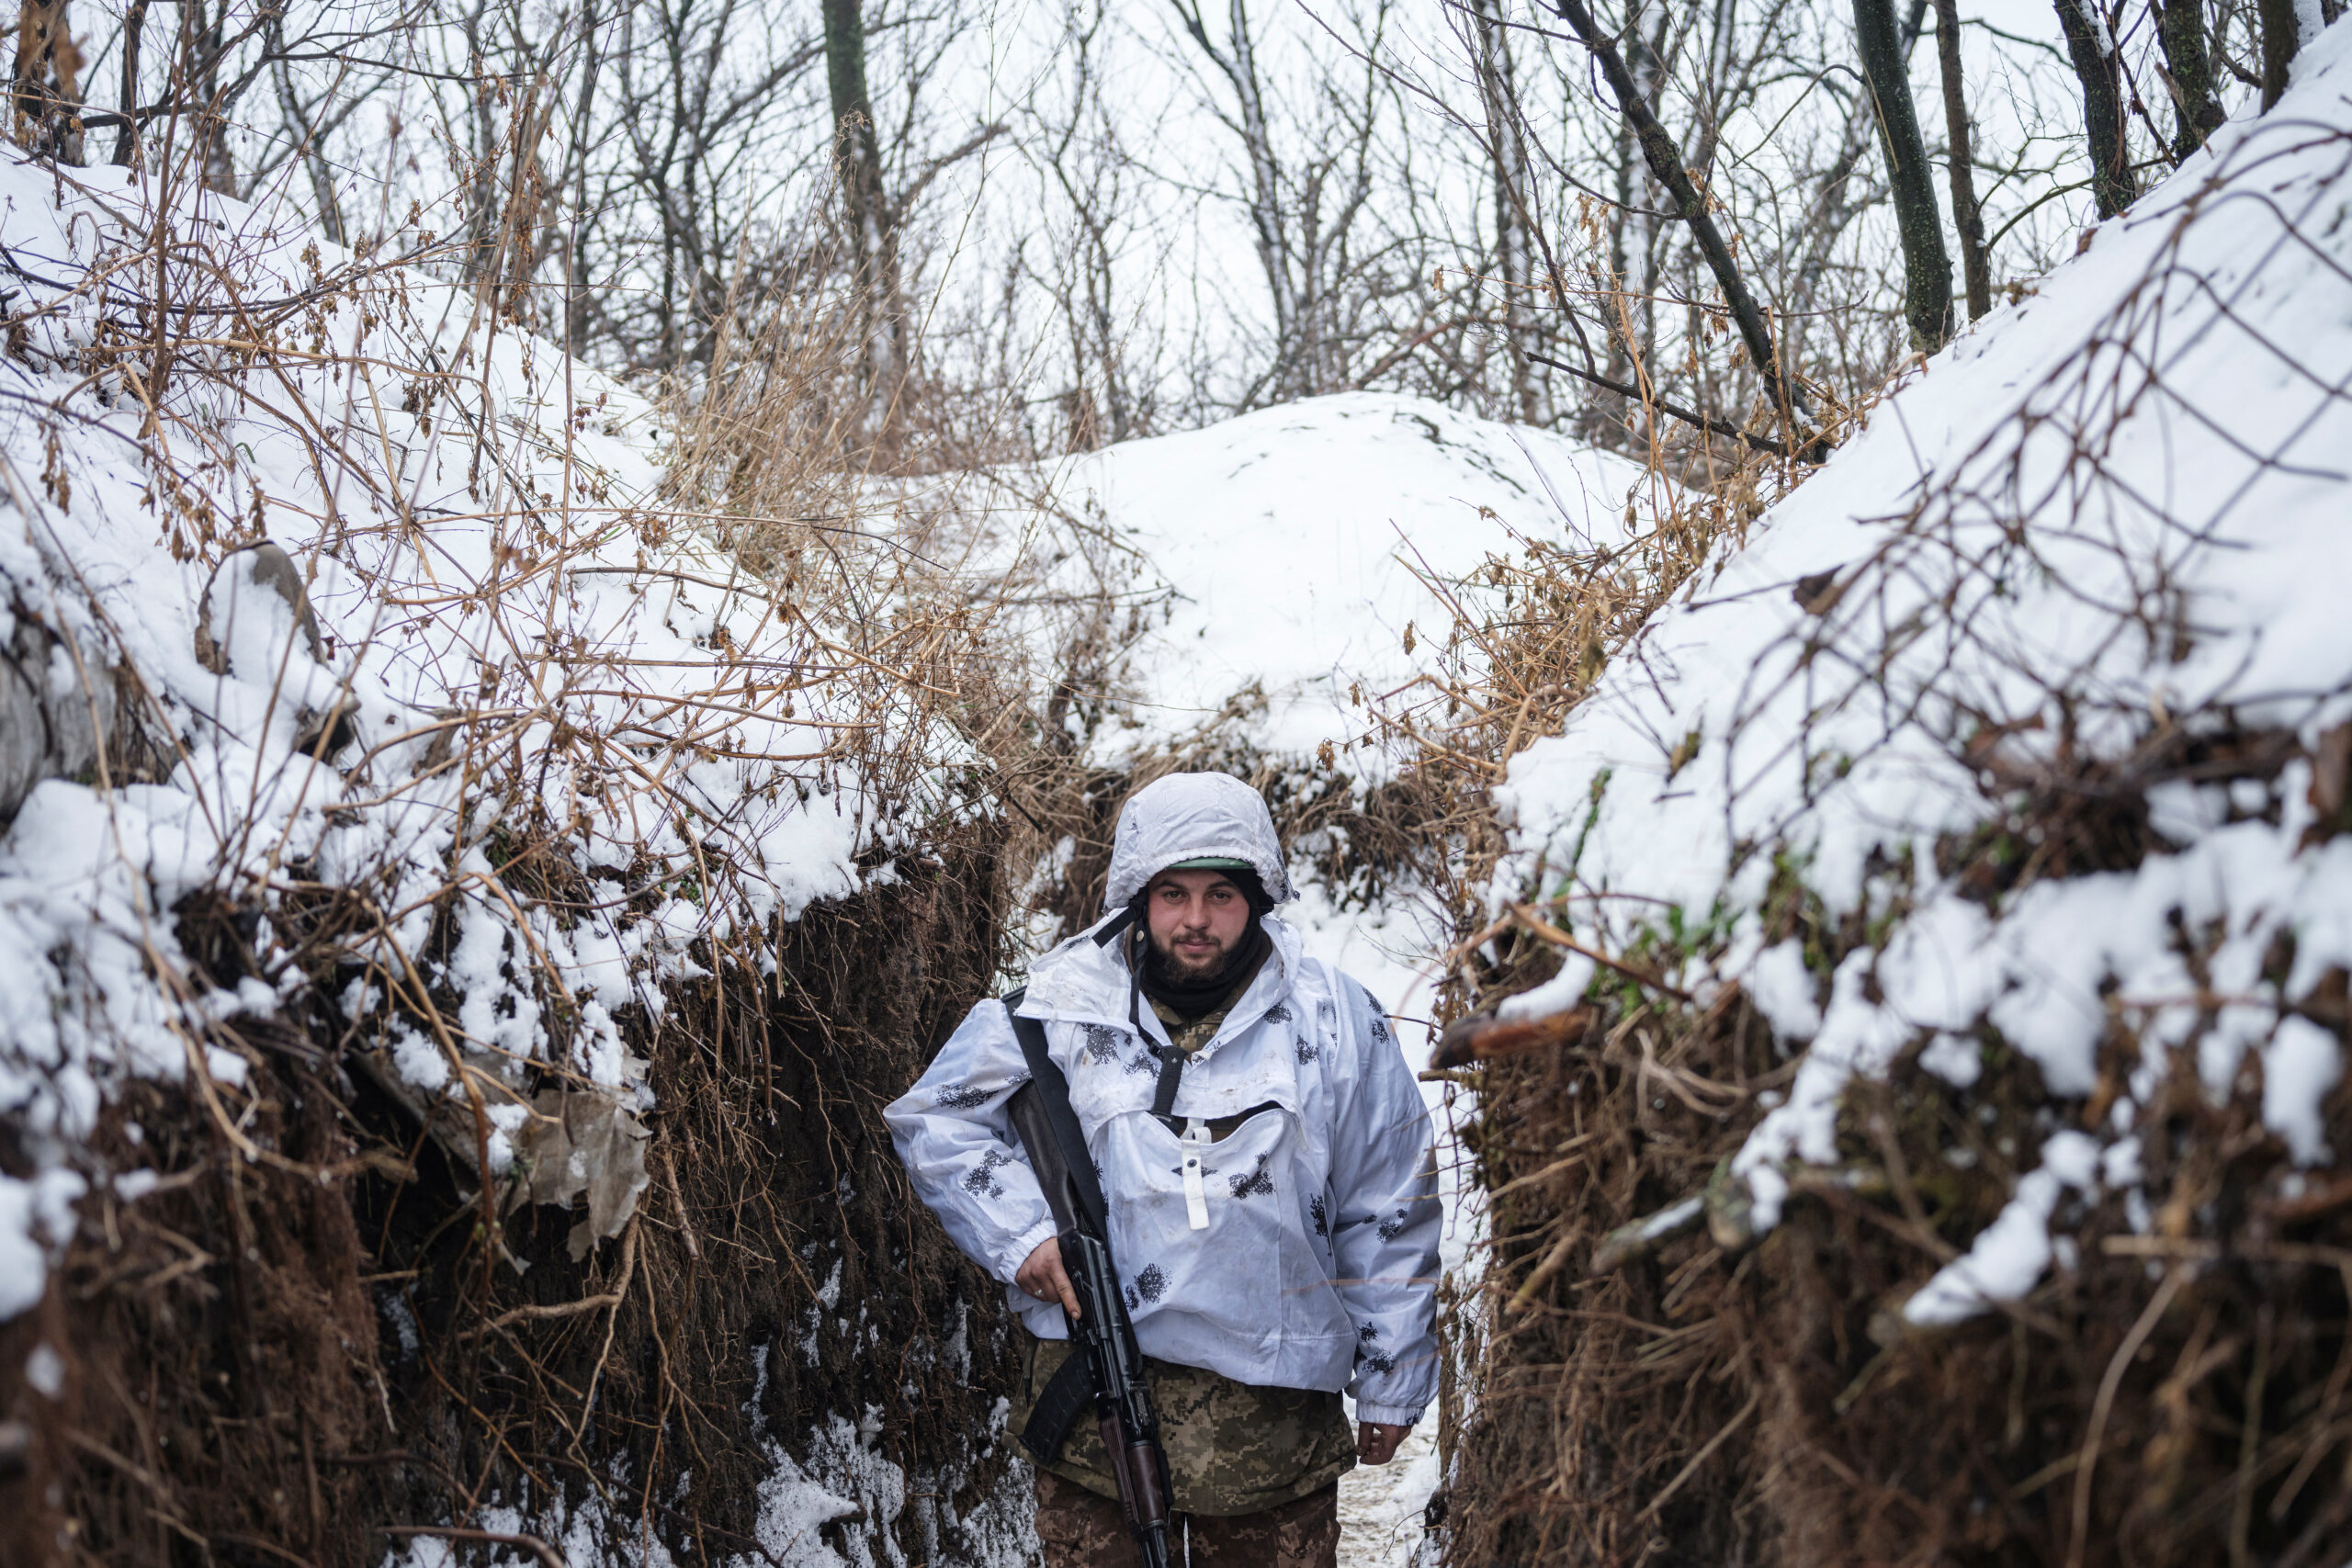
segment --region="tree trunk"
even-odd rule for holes
[[[1583,0],[1555,0],[1555,10],[1577,35],[1600,67],[1623,115],[1639,140],[1648,169],[1669,196],[1679,215],[1688,224],[1716,280],[1770,399],[1793,432],[1799,416],[1809,412],[1799,388],[1783,375],[1774,351],[1770,326],[1745,281],[1708,208],[1684,165],[1679,147],[1656,118],[1610,36],[1601,30]]]
[[[2185,161],[2226,118],[2214,96],[2211,56],[2207,43],[2202,0],[2152,0],[2156,8],[2159,34],[2168,70],[2166,84],[2175,103],[2176,129],[2172,150],[2176,164]]]
[[[1503,25],[1498,0],[1476,0],[1471,9],[1476,30],[1478,79],[1487,124],[1495,227],[1494,268],[1501,284],[1505,352],[1509,355],[1512,399],[1520,422],[1540,424],[1541,401],[1527,347],[1536,321],[1532,283],[1536,270],[1531,216],[1526,207],[1532,190],[1532,164],[1522,138],[1509,33]]]
[[[2120,63],[2113,38],[2094,0],[2053,0],[2083,96],[2086,143],[2092,165],[2092,185],[2100,219],[2112,218],[2126,209],[2137,194],[2129,164]]]
[[[822,0],[823,40],[831,104],[834,154],[854,252],[854,275],[865,320],[865,379],[873,414],[868,434],[877,434],[888,417],[902,370],[899,349],[902,322],[897,287],[896,225],[884,191],[878,140],[866,77],[862,0]]]
[[[1649,254],[1647,208],[1654,198],[1644,188],[1640,146],[1630,123],[1621,115],[1615,130],[1613,198],[1609,223],[1608,276],[1594,277],[1600,297],[1615,301],[1624,291],[1640,287],[1633,278],[1633,257]],[[1631,379],[1638,350],[1627,312],[1612,304],[1606,316],[1609,349],[1607,370],[1611,379],[1623,381]]]
[[[596,219],[588,200],[589,154],[594,106],[604,59],[604,45],[596,0],[590,0],[583,9],[580,30],[582,61],[572,117],[572,138],[568,152],[571,180],[566,267],[567,282],[565,349],[575,355],[586,353],[594,297],[587,256],[581,243],[584,232],[591,231]]]
[[[1970,320],[1980,319],[1990,310],[1989,271],[1982,214],[1973,190],[1972,139],[1960,51],[1960,32],[1956,0],[1935,0],[1938,21],[1938,42],[1949,147],[1948,166],[1956,230],[1960,243]]]
[[[1257,251],[1269,288],[1275,324],[1276,361],[1265,382],[1271,400],[1279,401],[1325,389],[1313,382],[1317,333],[1313,321],[1312,272],[1295,252],[1282,207],[1283,170],[1272,142],[1271,127],[1256,70],[1256,58],[1245,0],[1228,0],[1228,48],[1220,49],[1208,33],[1199,0],[1175,0],[1181,25],[1236,92],[1238,127],[1250,174],[1250,212]]]
[[[2260,108],[2265,113],[2274,107],[2288,86],[2290,64],[2303,40],[2297,0],[2256,0],[2262,36],[2262,81]]]
[[[1891,0],[1853,0],[1858,53],[1876,103],[1880,146],[1886,160],[1905,273],[1905,314],[1915,352],[1935,354],[1950,336],[1951,273],[1923,138],[1917,117],[1901,38]]]
[[[122,123],[118,127],[112,163],[129,168],[134,165],[137,144],[138,94],[142,36],[150,0],[132,0],[124,17],[121,100]]]
[[[465,174],[466,244],[462,266],[467,287],[486,294],[493,285],[496,265],[493,254],[499,203],[496,175],[499,134],[492,94],[479,91],[467,95],[466,102],[470,119],[469,165]],[[458,22],[471,70],[486,77],[492,45],[486,44],[481,28],[489,14],[489,0],[477,0]]]
[[[234,160],[227,137],[227,116],[231,107],[219,78],[226,35],[222,10],[228,0],[208,6],[204,0],[186,0],[182,7],[183,22],[178,58],[173,67],[173,97],[193,97],[198,106],[193,131],[199,143],[202,188],[232,197],[238,196]]]
[[[317,134],[303,110],[288,62],[280,57],[272,66],[281,115],[288,131],[300,139],[297,154],[308,175],[323,237],[340,246],[347,242],[333,175]],[[270,50],[282,55],[285,48],[281,19],[272,19],[266,30]]]
[[[1137,432],[1136,409],[1129,392],[1117,320],[1114,223],[1121,209],[1119,175],[1127,164],[1110,136],[1104,136],[1100,149],[1072,155],[1090,116],[1107,127],[1111,115],[1096,69],[1098,39],[1107,19],[1110,0],[1091,0],[1091,6],[1073,4],[1067,15],[1060,53],[1072,71],[1069,118],[1052,128],[1040,151],[1075,220],[1060,307],[1069,334],[1072,371],[1079,391],[1096,411],[1096,432],[1116,445]],[[1100,386],[1099,396],[1087,387],[1090,373]]]
[[[1287,374],[1278,372],[1273,384],[1276,396],[1309,394],[1318,389],[1301,376],[1316,360],[1313,329],[1300,287],[1308,280],[1296,276],[1282,213],[1280,165],[1272,144],[1271,125],[1255,70],[1256,55],[1244,0],[1229,0],[1231,61],[1227,73],[1236,90],[1252,184],[1250,211],[1262,266],[1266,272],[1277,318],[1278,352],[1287,363]]]
[[[1658,299],[1667,247],[1661,243],[1660,226],[1645,210],[1627,213],[1627,250],[1631,264],[1617,287],[1630,294],[1629,310],[1620,310],[1618,325],[1627,333],[1627,348],[1644,384],[1650,384],[1657,374]],[[1654,117],[1660,96],[1664,70],[1661,50],[1672,22],[1663,0],[1630,0],[1623,44],[1625,64],[1636,94],[1645,109]],[[1629,186],[1634,205],[1643,209],[1657,206],[1660,193],[1654,177],[1645,180],[1635,175]],[[1641,139],[1636,133],[1629,143],[1621,143],[1620,157],[1648,166]]]
[[[1832,160],[1813,179],[1812,216],[1801,231],[1802,238],[1783,243],[1787,252],[1800,256],[1783,285],[1785,306],[1782,337],[1783,364],[1792,367],[1801,365],[1808,329],[1830,306],[1829,288],[1836,243],[1875,197],[1866,191],[1860,169],[1876,138],[1873,97],[1865,85],[1853,95]],[[1925,27],[1929,0],[1914,0],[1904,35],[1904,55],[1906,62]],[[1859,73],[1844,73],[1834,79],[1841,84]]]
[[[1861,209],[1857,195],[1860,166],[1874,139],[1870,95],[1858,91],[1848,110],[1834,156],[1815,180],[1810,218],[1797,241],[1787,247],[1799,257],[1783,286],[1789,313],[1784,319],[1782,353],[1790,366],[1801,365],[1809,326],[1822,318],[1817,314],[1825,307],[1836,243]]]

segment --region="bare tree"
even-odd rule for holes
[[[1539,271],[1541,241],[1533,169],[1518,106],[1520,96],[1510,31],[1503,25],[1499,0],[1474,0],[1469,8],[1473,26],[1475,78],[1478,86],[1491,194],[1492,253],[1487,266],[1501,296],[1500,324],[1509,362],[1510,397],[1517,417],[1530,423],[1539,423],[1544,401],[1532,354],[1537,336],[1539,276],[1549,288],[1549,267]]]
[[[13,101],[20,139],[70,164],[81,164],[83,133],[72,111],[79,102],[80,50],[72,38],[65,0],[25,0],[17,22],[17,46],[14,67]]]
[[[1133,186],[1141,173],[1126,154],[1110,108],[1103,101],[1099,55],[1109,22],[1108,0],[1072,0],[1064,17],[1059,60],[1067,74],[1068,98],[1058,114],[1042,106],[1035,93],[1024,107],[1036,132],[1025,141],[1067,213],[1066,242],[1053,247],[1042,280],[1059,318],[1069,357],[1070,386],[1063,394],[1067,446],[1075,451],[1125,439],[1147,429],[1145,400],[1132,382],[1125,351],[1132,331],[1122,311],[1118,263],[1122,241],[1136,220],[1138,197]]]
[[[852,280],[865,317],[864,373],[873,404],[872,429],[886,424],[903,362],[904,308],[899,273],[899,218],[886,194],[878,134],[866,77],[864,0],[822,0],[823,45],[830,99],[833,157],[843,203],[852,259]]]
[[[2136,186],[2130,164],[2120,51],[2107,19],[2093,0],[2053,0],[2082,95],[2085,137],[2092,166],[2091,182],[2099,217],[2108,218],[2122,212],[2136,197]]]
[[[1807,411],[1803,393],[1785,376],[1772,344],[1772,333],[1707,204],[1693,183],[1679,147],[1654,115],[1633,72],[1582,0],[1555,0],[1555,8],[1590,52],[1640,146],[1649,171],[1674,204],[1674,211],[1689,228],[1722,292],[1754,367],[1782,420],[1792,423]]]
[[[121,35],[122,51],[119,101],[117,133],[111,162],[119,166],[131,167],[137,144],[136,130],[139,118],[141,53],[149,0],[132,0],[127,9]]]
[[[1962,254],[1967,302],[1972,321],[1990,311],[1990,286],[1983,219],[1973,185],[1973,134],[1962,71],[1961,30],[1956,0],[1935,0],[1941,94],[1946,115],[1948,173],[1956,230]]]
[[[2175,132],[2171,149],[2176,163],[2185,161],[2225,118],[2215,96],[2211,55],[2208,45],[2203,0],[2154,0],[2165,62],[2161,74],[2175,106]]]
[[[2303,7],[2294,0],[2256,0],[2261,28],[2261,108],[2266,112],[2275,106],[2289,84],[2290,63],[2306,40]]]
[[[1679,7],[1656,0],[1444,0],[1436,12],[1354,0],[1284,8],[1175,0],[1172,13],[1084,0],[991,34],[967,1],[830,0],[811,14],[774,0],[401,0],[399,12],[357,12],[315,0],[189,0],[160,46],[144,0],[115,0],[122,60],[98,56],[110,108],[74,105],[52,67],[48,116],[113,132],[119,161],[166,149],[239,197],[294,204],[349,245],[423,244],[502,314],[613,367],[696,384],[719,342],[779,297],[863,311],[831,393],[853,409],[842,462],[905,468],[982,448],[964,434],[1016,408],[1037,451],[1088,446],[1306,396],[1376,386],[1638,447],[1737,429],[1759,400],[1792,412],[1815,390],[1841,403],[1934,333],[1935,256],[1914,253],[1938,202],[1915,177],[1945,157],[1971,313],[1988,309],[1994,267],[2025,272],[2058,253],[2087,148],[2107,206],[2135,166],[2180,155],[2260,51],[2256,0],[2230,0],[2199,33],[2194,0],[2152,0],[2156,26],[2131,30],[2072,0],[2057,13],[2107,28],[2098,78],[2118,87],[2098,147],[2070,125],[2082,84],[2059,39],[2011,37],[1939,8],[1946,113],[1936,127],[1901,125],[1910,55],[1929,1],[1720,0]],[[2158,132],[2132,88],[2163,74],[2177,113]],[[973,85],[986,71],[1013,125],[996,125]],[[1020,154],[978,177],[981,154],[1009,137]],[[1972,127],[1970,94],[2016,108]],[[1238,247],[1248,276],[1216,270]]]
[[[1884,155],[1905,277],[1905,312],[1913,349],[1932,355],[1950,333],[1951,271],[1926,152],[1910,87],[1905,42],[1895,17],[1893,0],[1852,0],[1857,51],[1872,97],[1881,149]]]
[[[1354,354],[1370,333],[1365,317],[1373,300],[1398,288],[1397,276],[1380,276],[1389,243],[1367,237],[1384,134],[1401,137],[1398,117],[1386,112],[1388,82],[1378,64],[1393,0],[1374,0],[1354,21],[1357,34],[1292,102],[1308,111],[1295,128],[1295,157],[1282,151],[1246,0],[1230,0],[1222,26],[1212,28],[1198,0],[1172,0],[1181,28],[1231,97],[1214,111],[1235,140],[1241,156],[1245,208],[1272,316],[1272,352],[1237,400],[1242,408],[1288,400],[1351,387]]]

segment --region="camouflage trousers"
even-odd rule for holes
[[[1295,1500],[1254,1513],[1228,1516],[1177,1515],[1170,1523],[1170,1559],[1181,1568],[1336,1568],[1339,1530],[1336,1481]],[[1049,1472],[1037,1473],[1036,1529],[1046,1568],[1129,1568],[1141,1562],[1141,1553],[1127,1529],[1121,1504]]]
[[[1196,1515],[1253,1516],[1327,1488],[1356,1463],[1354,1432],[1337,1392],[1265,1388],[1246,1385],[1210,1371],[1146,1358],[1146,1370],[1169,1461],[1173,1508]],[[1106,1451],[1091,1418],[1075,1422],[1056,1461],[1038,1467],[1107,1499],[1117,1495]],[[1011,1430],[1021,1431],[1042,1393],[1072,1351],[1069,1341],[1030,1341],[1027,1375],[1012,1411]]]

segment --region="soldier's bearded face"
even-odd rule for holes
[[[1218,871],[1193,870],[1164,872],[1151,883],[1147,898],[1149,940],[1172,976],[1193,981],[1214,975],[1238,947],[1248,930],[1250,915],[1247,896]]]

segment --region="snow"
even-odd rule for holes
[[[797,1462],[779,1447],[772,1447],[769,1457],[772,1469],[759,1487],[759,1512],[753,1532],[771,1558],[792,1568],[836,1568],[846,1561],[818,1534],[821,1526],[859,1513],[859,1505],[810,1480]]]
[[[71,1204],[84,1191],[83,1179],[74,1171],[54,1168],[28,1181],[0,1174],[0,1319],[22,1313],[40,1300],[46,1278],[45,1244],[61,1247],[73,1232]]]
[[[26,1359],[24,1369],[26,1382],[43,1396],[53,1401],[62,1397],[67,1370],[63,1356],[45,1341],[35,1347]]]
[[[2330,1162],[2321,1100],[2341,1079],[2341,1036],[2293,1012],[2332,966],[2352,966],[2352,840],[2315,831],[2310,761],[2323,734],[2352,718],[2352,626],[2341,611],[2352,429],[2352,28],[2339,22],[2310,44],[2277,111],[2226,126],[2199,155],[2020,299],[1989,315],[1871,412],[1869,428],[1719,557],[1620,654],[1563,729],[1517,758],[1497,795],[1514,849],[1491,891],[1495,906],[1577,891],[1629,894],[1728,919],[1732,940],[1720,958],[1683,961],[1685,988],[1736,981],[1802,1062],[1785,1102],[1766,1115],[1735,1161],[1763,1225],[1776,1223],[1791,1165],[1835,1161],[1834,1120],[1844,1087],[1920,1044],[1928,1069],[1963,1085],[1982,1070],[1973,1033],[1987,1026],[2036,1066],[2053,1097],[2086,1095],[2114,1008],[2147,1017],[2143,1037],[2185,1054],[2216,1099],[2244,1092],[2257,1061],[2263,1121],[2301,1165]],[[2000,828],[2007,802],[2065,750],[2124,763],[2143,742],[2240,728],[2287,730],[2304,750],[2270,782],[2173,780],[2150,794],[2156,837],[2135,865],[2042,879],[1993,897],[1937,870],[1937,850]],[[2066,1181],[2033,1171],[1978,1247],[1920,1294],[1914,1310],[1941,1321],[2028,1289],[2050,1263],[2047,1224]],[[1874,934],[1824,977],[1792,941],[1767,944],[1762,906],[1776,874],[1797,880],[1834,921],[1859,913]],[[2166,1069],[2143,1060],[2101,1134],[2117,1147]],[[1836,569],[1844,592],[1818,616],[1792,603],[1795,580]],[[1584,940],[1615,950],[1636,928],[1580,899]],[[2215,937],[2201,977],[2177,951],[2180,930]],[[1697,732],[1699,756],[1676,773],[1673,739]],[[2265,965],[2292,938],[2284,976]]]
[[[1123,648],[1122,678],[1130,699],[1093,744],[1106,762],[1214,731],[1278,755],[1305,759],[1364,729],[1364,704],[1430,673],[1453,620],[1444,584],[1514,550],[1524,536],[1604,543],[1623,536],[1628,507],[1652,504],[1639,467],[1562,435],[1503,425],[1398,394],[1352,393],[1317,398],[1238,417],[1201,430],[1126,443],[1072,458],[1045,479],[1062,515],[1083,520],[1118,546],[1113,558],[1084,555],[1058,526],[1029,545],[1062,552],[1058,580],[1074,592],[1110,591],[1139,623]]]
[[[1816,995],[1816,981],[1804,966],[1802,942],[1792,937],[1758,953],[1745,974],[1744,982],[1749,999],[1779,1035],[1784,1039],[1809,1040],[1820,1031],[1823,1014]]]
[[[1498,1017],[1508,1021],[1539,1019],[1573,1009],[1581,1001],[1599,966],[1595,961],[1582,953],[1568,953],[1555,975],[1550,979],[1526,992],[1507,998],[1496,1010]]]
[[[1993,1222],[1975,1239],[1969,1253],[1942,1269],[1904,1305],[1905,1320],[1922,1326],[1946,1325],[1964,1320],[1994,1302],[2018,1300],[2040,1280],[2052,1256],[2049,1224],[2062,1190],[2058,1179],[2044,1169],[2022,1176],[2014,1195]]]
[[[0,833],[0,1108],[23,1133],[33,1180],[0,1177],[0,1320],[38,1301],[53,1249],[72,1229],[51,1201],[60,1181],[97,1176],[84,1147],[114,1089],[130,1077],[236,1087],[247,1064],[212,1035],[220,1021],[271,1013],[308,982],[274,918],[289,883],[363,890],[384,925],[349,939],[372,969],[339,999],[421,1111],[481,1093],[497,1131],[490,1164],[516,1177],[549,1119],[522,1103],[526,1062],[566,1066],[620,1118],[625,1150],[651,1096],[616,1022],[624,1009],[659,1013],[664,984],[695,975],[689,942],[799,912],[863,884],[854,856],[892,828],[841,750],[842,723],[872,718],[869,683],[819,678],[778,702],[779,672],[833,667],[824,611],[786,615],[719,552],[657,511],[664,434],[653,408],[414,266],[378,268],[240,203],[182,190],[163,215],[145,175],[0,162],[0,243],[16,260],[27,344],[0,368],[0,581],[8,633],[30,617],[59,637],[46,678],[51,700],[134,672],[162,762],[149,783],[94,773],[40,782]],[[279,324],[291,352],[271,364],[190,344],[152,390],[119,360],[92,374],[84,351],[140,306],[121,260],[160,231],[182,246],[174,302],[206,309],[323,288]],[[497,833],[545,825],[582,874],[637,896],[560,917],[508,884]],[[260,976],[213,984],[179,947],[176,908],[199,890],[255,912]],[[297,748],[340,708],[357,735],[325,764]],[[459,998],[448,1018],[426,1022],[385,988],[425,987]],[[317,638],[272,577],[267,536],[305,589]],[[635,1196],[626,1172],[598,1217],[617,1225]],[[445,959],[425,940],[444,907],[457,936]]]
[[[1978,1235],[1967,1254],[1943,1268],[1904,1305],[1905,1320],[1924,1327],[1965,1320],[1993,1303],[2019,1300],[2037,1283],[2055,1255],[2049,1225],[2065,1190],[2097,1194],[2102,1153],[2098,1143],[2080,1132],[2067,1131],[2054,1134],[2043,1145],[2041,1167],[2021,1177],[2015,1194],[1992,1224]]]
[[[641,1521],[624,1515],[616,1520],[604,1495],[593,1493],[572,1506],[559,1495],[548,1500],[545,1507],[493,1503],[483,1506],[464,1528],[499,1535],[533,1537],[548,1544],[567,1564],[602,1563],[616,1568],[674,1568],[674,1560],[659,1538],[642,1528]],[[379,1568],[457,1568],[459,1563],[480,1562],[490,1568],[540,1568],[540,1558],[526,1545],[461,1543],[447,1537],[414,1535],[389,1549]]]
[[[1360,1467],[1342,1477],[1340,1485],[1340,1541],[1337,1561],[1350,1568],[1408,1568],[1424,1555],[1423,1513],[1442,1475],[1432,1422],[1426,1421],[1408,1436],[1386,1467]]]
[[[2284,1138],[2297,1164],[2306,1166],[2333,1162],[2335,1152],[2327,1141],[2320,1108],[2324,1096],[2342,1079],[2342,1047],[2335,1034],[2304,1018],[2282,1018],[2264,1052],[2263,1123]]]

